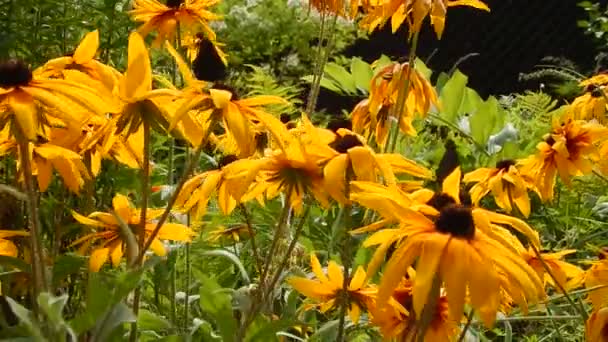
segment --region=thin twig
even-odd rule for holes
[[[467,315],[467,321],[457,341],[459,342],[463,342],[466,336],[466,334],[468,330],[471,325],[473,316],[474,316],[474,310],[472,307]]]
[[[255,240],[255,235],[253,230],[251,218],[244,204],[240,204],[239,206],[243,214],[250,238],[252,249],[253,256],[255,260],[255,264],[257,268],[258,274],[261,274],[262,270],[261,260],[259,257],[257,246]]]

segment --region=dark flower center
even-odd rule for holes
[[[517,163],[515,161],[510,159],[505,159],[507,160],[502,160],[497,162],[496,164],[496,168],[502,170],[507,170],[511,167],[509,166],[513,166]]]
[[[327,129],[332,130],[330,131],[336,132],[341,128],[352,130],[352,125],[351,121],[345,118],[332,118],[327,125]]]
[[[289,122],[291,119],[290,115],[285,113],[284,113],[280,115],[280,121],[285,124]]]
[[[452,235],[452,236],[469,240],[475,237],[475,227],[471,209],[467,207],[459,205],[448,205],[442,209],[435,223],[436,229],[440,232]]]
[[[32,79],[32,73],[28,66],[24,62],[20,60],[14,59],[7,60],[9,61],[0,62],[0,86],[6,88],[16,86],[20,86],[27,85]]]
[[[218,162],[218,168],[221,168],[228,165],[233,162],[239,159],[234,155],[225,155],[221,157]]]
[[[455,199],[450,196],[450,195],[443,193],[438,193],[436,192],[433,196],[433,197],[426,203],[439,211],[440,211],[449,205],[455,205],[456,203]]]
[[[256,149],[259,151],[264,151],[264,150],[268,145],[268,137],[266,133],[261,132],[257,132],[255,135],[255,137]]]
[[[545,141],[548,145],[552,146],[555,142],[554,138],[550,135],[545,139]]]
[[[358,146],[364,146],[360,141],[355,135],[348,134],[342,137],[337,136],[335,140],[330,145],[333,149],[340,153],[345,153],[351,148]]]
[[[236,101],[240,98],[239,97],[236,91],[232,86],[222,83],[215,83],[212,87],[211,89],[224,90],[230,92],[232,95],[231,101]]]
[[[183,0],[167,0],[166,4],[167,4],[168,7],[175,8],[179,8],[180,6],[183,2]]]

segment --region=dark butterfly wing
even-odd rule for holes
[[[226,66],[223,62],[213,44],[210,40],[203,36],[199,36],[199,43],[197,56],[193,62],[193,70],[197,79],[209,82],[216,82],[225,79],[227,74],[226,70]]]

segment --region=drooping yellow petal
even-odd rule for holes
[[[446,235],[435,234],[433,235],[429,235],[429,238],[424,242],[419,260],[418,261],[416,269],[416,277],[413,289],[413,306],[417,316],[419,318],[425,305],[429,300],[429,294],[436,276],[438,276],[438,268],[445,248],[449,248],[450,236]]]
[[[460,189],[460,184],[461,172],[460,167],[457,167],[451,174],[447,176],[443,182],[442,187],[442,192],[449,195],[458,203],[460,203],[460,195],[459,197]]]
[[[129,200],[125,195],[117,194],[112,201],[113,208],[116,213],[125,223],[129,223],[131,216],[131,209]]]
[[[25,139],[35,140],[38,126],[38,116],[37,109],[32,96],[25,92],[21,91],[13,91],[8,98],[8,106],[13,112],[17,123]]]
[[[109,248],[101,247],[103,248],[98,248],[94,250],[93,251],[90,256],[89,261],[89,268],[91,272],[98,272],[102,266],[102,265],[106,263],[109,257]]]

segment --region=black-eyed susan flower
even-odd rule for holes
[[[0,124],[2,128],[10,122],[14,123],[12,127],[18,129],[11,134],[31,141],[36,139],[42,125],[49,121],[49,116],[57,118],[64,122],[79,123],[86,119],[75,114],[81,112],[102,115],[106,113],[108,106],[104,100],[93,89],[71,81],[56,79],[51,79],[33,74],[27,65],[21,61],[13,59],[0,63]]]
[[[476,221],[470,208],[455,203],[442,208],[434,222],[421,214],[413,212],[418,217],[410,222],[405,223],[408,233],[388,262],[384,271],[378,294],[378,303],[385,303],[401,280],[407,268],[418,258],[416,270],[417,274],[413,290],[413,307],[416,315],[420,315],[424,306],[428,299],[430,289],[436,274],[445,285],[449,308],[450,318],[456,320],[462,316],[468,288],[471,305],[476,311],[486,326],[492,326],[501,301],[500,293],[501,287],[500,271],[508,275],[510,280],[515,282],[516,286],[523,291],[527,302],[534,302],[543,296],[544,290],[542,283],[534,271],[522,258],[500,243],[485,234],[484,230],[489,231],[490,227],[482,229],[476,227]]]
[[[415,32],[419,32],[424,19],[429,16],[433,27],[438,38],[441,38],[444,29],[447,12],[447,8],[455,6],[468,6],[482,10],[489,11],[487,5],[478,0],[411,0],[407,1],[401,0],[382,0],[378,1],[362,1],[368,4],[365,16],[362,20],[361,25],[371,31],[383,26],[389,19],[394,33],[405,22],[409,28],[410,36]]]
[[[605,87],[608,83],[608,74],[602,73],[580,82],[579,86],[585,90],[585,93],[575,98],[570,106],[568,114],[575,120],[595,120],[601,124],[604,124],[608,121],[606,115],[607,107]]]
[[[480,168],[464,175],[463,183],[476,183],[470,190],[471,199],[474,205],[478,205],[479,201],[489,193],[493,195],[497,205],[508,213],[510,213],[515,205],[526,218],[530,213],[530,200],[528,194],[528,190],[535,190],[534,182],[520,173],[516,166],[516,161],[510,160],[502,160],[497,163],[495,168]]]
[[[571,177],[591,174],[593,165],[592,160],[598,157],[597,143],[608,135],[608,129],[600,124],[567,119],[561,126],[556,120],[553,125],[553,132],[537,145],[537,153],[519,162],[521,166],[519,169],[522,174],[534,180],[541,196],[544,201],[550,201],[553,197],[556,176],[559,174],[560,178],[566,185],[571,186]]]
[[[72,212],[74,218],[83,225],[94,228],[95,232],[87,234],[73,242],[70,246],[79,246],[78,253],[84,254],[90,251],[89,268],[92,272],[97,272],[109,259],[114,267],[119,264],[126,251],[127,239],[121,228],[121,224],[112,213],[100,212],[94,212],[85,216]],[[161,240],[167,240],[185,242],[190,242],[194,234],[191,229],[184,225],[176,223],[164,223],[152,243],[150,247],[153,252],[160,256],[166,255],[166,250]],[[126,196],[118,194],[113,199],[112,203],[115,214],[131,229],[135,232],[140,227],[141,209],[133,208]],[[154,220],[162,215],[164,209],[147,209],[145,228],[145,237],[148,238],[156,226]]]
[[[395,174],[406,174],[427,179],[431,179],[431,172],[425,168],[399,154],[380,154],[376,153],[364,143],[363,138],[346,129],[339,129],[336,133],[335,139],[330,145],[338,154],[326,163],[323,169],[327,192],[339,203],[348,203],[345,191],[347,185],[351,180],[370,181],[382,181],[388,184],[396,184]]]
[[[285,147],[268,152],[263,158],[255,159],[243,159],[233,162],[224,169],[228,188],[233,197],[238,201],[244,202],[257,197],[262,194],[268,199],[272,199],[283,193],[287,196],[286,201],[297,213],[301,212],[305,196],[311,196],[324,207],[330,203],[325,185],[321,163],[329,159],[337,153],[326,145],[304,145],[297,137],[292,137]]]
[[[124,103],[121,110],[116,117],[117,134],[124,132],[127,136],[137,131],[145,120],[152,124],[156,123],[163,127],[168,126],[169,116],[165,109],[153,100],[160,97],[167,96],[175,96],[180,93],[172,89],[158,89],[152,90],[152,69],[148,52],[143,39],[137,32],[130,33],[128,44],[128,63],[127,70],[120,79],[118,85],[118,97]]]
[[[206,171],[191,178],[185,183],[176,200],[175,206],[193,214],[194,220],[198,220],[206,213],[209,201],[212,196],[216,193],[218,205],[224,215],[229,215],[237,205],[237,201],[232,196],[225,181],[224,167],[239,159],[232,155],[226,155],[219,160],[217,169]]]
[[[69,71],[74,71],[81,72],[89,76],[93,80],[100,82],[105,88],[105,92],[111,93],[116,85],[121,74],[115,69],[95,59],[99,45],[99,32],[96,30],[86,34],[72,55],[65,56],[52,59],[47,62],[41,67],[34,71],[45,77],[68,79],[74,75]],[[94,83],[88,82],[86,84],[94,88],[99,89]],[[77,80],[82,80],[87,81],[85,77]]]
[[[425,78],[415,68],[411,70],[408,63],[392,63],[382,68],[372,79],[369,99],[362,102],[356,106],[352,114],[353,127],[354,131],[367,137],[373,135],[377,144],[383,147],[388,136],[389,120],[393,115],[396,121],[400,117],[399,128],[404,134],[417,135],[412,123],[416,114],[425,117],[432,105],[437,106],[437,96],[435,90]],[[409,74],[409,88],[402,108],[392,108],[397,104],[399,88],[403,86]],[[398,115],[401,111],[402,115]]]
[[[416,324],[416,319],[413,313],[413,289],[415,278],[411,277],[404,277],[399,285],[394,291],[388,305],[379,307],[373,307],[371,311],[373,325],[378,326],[385,340],[391,339],[395,339],[399,341],[417,341],[417,336],[418,324]],[[439,297],[433,317],[428,328],[425,333],[424,341],[449,341],[458,335],[459,331],[458,322],[449,317],[447,296],[444,294]],[[409,274],[415,274],[414,270],[410,270]]]
[[[341,267],[333,261],[329,261],[326,274],[322,269],[320,262],[314,254],[311,254],[311,268],[317,280],[300,277],[291,277],[287,281],[294,289],[313,301],[313,304],[307,308],[318,308],[320,312],[324,313],[332,309],[340,306],[341,300],[347,300],[348,313],[353,323],[357,324],[359,320],[362,310],[367,310],[373,303],[376,292],[376,288],[367,284],[366,278],[366,274],[363,268],[359,266],[350,279],[346,292],[343,296],[344,275]]]
[[[210,122],[205,126],[211,129],[215,128],[217,123],[221,123],[226,132],[232,136],[236,142],[239,149],[239,157],[245,158],[250,156],[256,151],[255,136],[255,123],[261,124],[276,137],[279,142],[285,140],[289,133],[279,119],[261,109],[264,106],[274,104],[286,104],[285,100],[276,96],[257,96],[246,99],[240,99],[234,90],[224,85],[216,85],[210,89],[207,83],[196,79],[192,72],[182,58],[168,43],[168,49],[175,59],[185,82],[186,86],[179,97],[182,102],[172,115],[172,119],[169,129],[172,129],[186,117],[189,112],[194,112],[205,117]]]
[[[133,8],[129,13],[134,21],[144,23],[138,28],[138,32],[144,37],[153,31],[157,31],[158,35],[154,43],[157,47],[164,41],[172,41],[177,31],[178,27],[187,31],[191,31],[195,29],[201,29],[210,39],[215,40],[215,34],[209,25],[210,21],[221,19],[221,17],[209,11],[210,8],[217,4],[220,0],[168,0],[166,5],[156,0],[135,0],[133,3]]]
[[[605,258],[605,254],[601,254],[600,260],[592,262],[590,268],[586,270],[582,279],[586,289],[593,289],[588,292],[587,300],[595,307],[602,307],[608,299],[608,259]]]
[[[593,311],[586,322],[585,331],[586,342],[604,342],[608,341],[608,307],[600,307]]]
[[[539,278],[543,280],[544,283],[552,286],[559,291],[561,288],[568,290],[575,288],[583,284],[581,281],[576,281],[576,279],[581,279],[584,272],[578,267],[563,260],[562,260],[565,256],[576,252],[576,250],[564,250],[553,253],[541,253],[542,262],[531,248],[529,248],[521,253],[524,259],[536,272]],[[549,269],[553,277],[547,273],[542,263],[543,261]],[[559,286],[554,283],[556,279]]]
[[[0,255],[4,256],[17,257],[19,253],[18,249],[14,242],[7,238],[20,237],[24,237],[29,236],[29,233],[24,231],[8,230],[0,230]]]
[[[43,142],[39,144],[30,143],[30,161],[32,165],[32,172],[37,178],[39,190],[43,192],[46,191],[51,181],[54,169],[58,172],[67,188],[73,192],[78,193],[88,176],[87,168],[82,161],[81,156],[73,151],[47,142]],[[14,139],[10,139],[3,144],[0,150],[0,154],[11,152],[17,153],[21,153],[17,147],[17,143]],[[20,165],[18,163],[19,172],[23,172]]]

